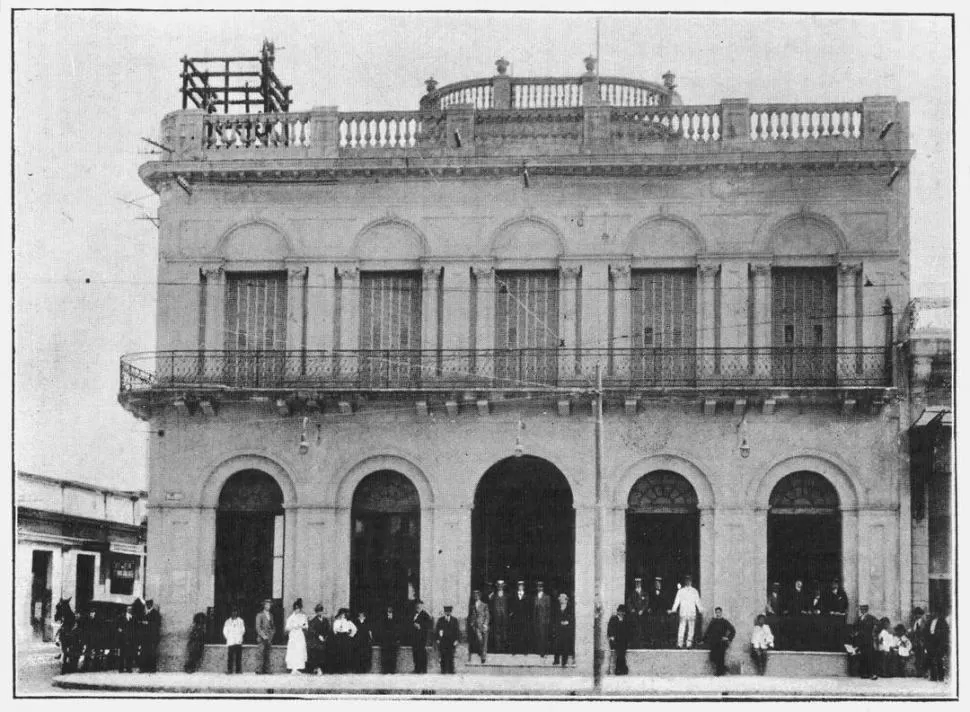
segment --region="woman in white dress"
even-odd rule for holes
[[[297,674],[306,666],[307,654],[306,640],[304,631],[308,628],[308,619],[304,612],[302,599],[298,598],[294,603],[292,612],[285,622],[285,629],[288,635],[288,640],[285,660],[286,666],[293,674]]]

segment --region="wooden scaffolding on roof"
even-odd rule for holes
[[[190,108],[190,104],[211,113],[219,111],[228,114],[231,107],[242,106],[246,114],[256,111],[268,113],[288,111],[291,104],[290,93],[292,86],[283,84],[274,72],[275,48],[273,41],[264,40],[259,57],[182,57],[182,109]],[[240,78],[250,78],[258,80],[252,83],[248,80],[236,85]]]

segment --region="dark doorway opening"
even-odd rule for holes
[[[352,505],[351,560],[351,606],[354,612],[364,610],[372,621],[380,621],[387,606],[393,606],[398,617],[410,615],[420,589],[420,534],[421,518],[419,493],[412,482],[402,474],[388,469],[368,474],[355,489]]]
[[[75,609],[78,610],[85,609],[94,596],[95,556],[90,554],[78,554],[76,561]]]
[[[701,592],[700,567],[700,523],[696,491],[682,475],[668,471],[654,471],[643,476],[631,488],[626,516],[627,553],[626,562],[626,599],[636,630],[634,647],[667,648],[676,646],[676,621],[665,612],[673,603],[678,586],[686,575],[692,575],[692,585]],[[637,594],[634,583],[637,578],[641,579],[642,593]],[[695,639],[699,639],[703,626],[695,623]],[[660,592],[656,594],[655,577],[660,577]],[[646,613],[637,613],[645,605],[650,610]]]
[[[565,477],[552,463],[534,456],[508,458],[492,466],[482,478],[476,491],[472,523],[472,588],[480,588],[486,596],[498,579],[505,580],[509,592],[514,591],[517,580],[524,580],[531,595],[538,579],[544,582],[546,592],[554,596],[563,591],[573,598],[574,578],[574,541],[575,519],[571,489]]]
[[[34,632],[46,642],[53,640],[51,616],[52,591],[50,585],[52,555],[50,551],[35,551],[32,554],[31,614],[31,621]]]
[[[256,642],[252,621],[265,598],[274,600],[273,612],[277,620],[277,642],[282,642],[282,583],[284,544],[284,524],[283,495],[279,486],[271,476],[256,470],[246,470],[235,474],[228,479],[221,492],[216,517],[215,596],[212,625],[217,638],[221,638],[222,623],[228,618],[233,607],[237,608],[241,617],[248,622],[244,642]]]

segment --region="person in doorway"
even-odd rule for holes
[[[354,623],[349,619],[350,613],[347,608],[340,608],[335,616],[332,628],[332,656],[331,669],[338,673],[352,672],[355,661],[354,652],[354,643],[353,639],[357,633],[357,629]]]
[[[133,606],[128,605],[125,612],[120,619],[117,627],[119,655],[119,672],[133,672],[133,668],[137,651],[139,624],[133,613]]]
[[[783,612],[783,608],[781,596],[781,586],[779,582],[773,582],[766,601],[764,615],[768,617],[774,617],[781,616]]]
[[[470,662],[473,653],[479,654],[481,663],[485,664],[487,658],[488,638],[490,623],[489,607],[483,600],[479,589],[473,592],[467,623],[469,646],[468,658]]]
[[[661,648],[667,646],[669,639],[669,615],[668,610],[672,604],[663,586],[663,580],[661,576],[655,576],[650,590],[648,594],[648,603],[649,607],[647,624],[646,645],[651,648]]]
[[[198,669],[204,654],[205,634],[206,614],[199,612],[194,615],[187,645],[187,659],[183,670],[188,673],[193,673]]]
[[[245,630],[245,624],[243,620],[240,616],[237,607],[231,608],[231,614],[224,624],[223,629],[223,636],[226,642],[227,654],[227,674],[241,674],[241,663],[242,647]]]
[[[642,578],[635,577],[633,590],[628,598],[627,605],[633,630],[633,638],[631,642],[631,647],[643,647],[646,642],[646,635],[648,624],[648,612],[650,608],[649,597],[642,584]]]
[[[509,598],[506,594],[504,580],[499,579],[496,583],[496,589],[492,597],[491,606],[491,618],[493,626],[494,648],[495,653],[508,653],[509,615]]]
[[[142,624],[143,630],[143,642],[139,667],[140,673],[157,672],[157,652],[160,641],[162,620],[160,612],[154,601],[150,598],[146,603],[146,608]]]
[[[308,620],[303,610],[303,602],[301,597],[294,602],[292,611],[285,624],[285,628],[288,638],[285,662],[291,674],[297,674],[305,668],[307,659],[306,632],[308,628]]]
[[[355,663],[356,661],[355,670],[358,673],[370,673],[372,666],[372,657],[374,640],[371,626],[367,619],[365,610],[359,610],[357,616],[355,623],[357,629],[357,633],[354,637],[356,652]]]
[[[560,593],[558,599],[558,605],[554,615],[553,646],[554,655],[553,664],[565,667],[570,656],[575,657],[574,649],[575,631],[575,618],[569,600],[569,596],[565,593]]]
[[[751,654],[757,673],[763,676],[765,673],[768,654],[768,651],[774,647],[774,638],[772,632],[765,615],[758,615],[756,619],[752,634],[751,643]]]
[[[411,645],[414,664],[414,672],[418,674],[427,673],[427,641],[429,632],[432,626],[431,616],[423,608],[423,602],[418,598],[415,602],[415,612],[410,623],[408,639]]]
[[[376,633],[377,641],[380,647],[381,674],[395,674],[397,667],[397,660],[400,642],[400,623],[395,614],[393,606],[387,606],[384,617],[381,621]]]
[[[625,604],[621,604],[617,607],[616,614],[609,619],[607,630],[607,636],[614,659],[612,668],[615,675],[628,675],[626,656],[631,637],[631,626],[626,617],[627,613],[627,608]]]
[[[525,587],[525,582],[521,580],[517,582],[517,589],[509,604],[509,635],[512,655],[530,653],[530,636],[532,604]]]
[[[549,595],[545,593],[543,581],[538,581],[536,585],[537,591],[533,603],[532,620],[535,651],[543,658],[548,653],[552,608],[552,604]]]
[[[695,635],[696,620],[699,613],[704,613],[698,590],[692,586],[692,575],[684,576],[683,584],[676,595],[672,606],[668,613],[679,613],[679,621],[677,633],[677,648],[692,648]]]
[[[949,655],[950,641],[950,629],[949,624],[942,612],[938,612],[933,615],[929,624],[926,639],[926,662],[930,675],[930,680],[942,682],[945,680],[947,659]]]
[[[721,607],[715,607],[714,616],[708,626],[705,636],[705,641],[709,646],[711,662],[715,665],[715,676],[723,676],[726,671],[725,660],[726,652],[736,633],[734,626],[722,615]]]
[[[442,674],[455,674],[454,662],[455,650],[459,636],[458,620],[452,617],[453,606],[444,606],[444,615],[439,618],[435,626],[434,637],[438,648],[440,660],[440,670]]]
[[[314,616],[309,619],[306,632],[307,658],[306,671],[311,674],[322,675],[326,670],[326,651],[327,641],[331,633],[329,621],[324,615],[324,606],[319,602],[314,608]]]
[[[275,623],[271,612],[272,600],[268,598],[263,600],[262,609],[255,618],[255,628],[257,643],[260,648],[260,667],[256,674],[271,674],[271,660],[273,640],[276,632]]]
[[[820,595],[820,609],[823,614],[831,616],[839,616],[846,617],[848,609],[848,600],[846,592],[843,590],[838,579],[833,579],[830,584],[829,588]]]

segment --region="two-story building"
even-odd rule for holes
[[[142,165],[139,175],[160,197],[157,351],[122,357],[120,402],[151,427],[148,593],[167,610],[165,646],[175,667],[194,611],[210,611],[218,622],[234,604],[251,620],[261,598],[370,610],[392,604],[405,612],[418,596],[436,616],[447,603],[464,612],[472,589],[519,581],[567,593],[576,602],[576,664],[592,665],[597,604],[611,610],[628,596],[635,580],[660,578],[670,598],[684,574],[692,574],[707,610],[721,605],[744,637],[773,583],[827,587],[837,577],[854,605],[897,620],[911,603],[910,482],[900,422],[893,332],[908,298],[908,105],[886,96],[846,103],[758,104],[738,98],[711,105],[684,105],[669,72],[661,83],[598,75],[592,58],[579,78],[511,77],[502,59],[494,76],[440,87],[431,79],[416,111],[291,110],[288,90],[280,110],[241,114],[215,89],[183,84],[184,106],[161,122],[162,157]],[[598,392],[605,404],[600,438],[594,415]]]

